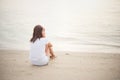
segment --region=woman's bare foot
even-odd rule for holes
[[[54,55],[50,56],[50,59],[55,59],[56,57],[57,56]]]

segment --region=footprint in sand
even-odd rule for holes
[[[32,73],[27,73],[27,75],[32,75]]]
[[[28,63],[28,61],[25,61],[25,63]]]
[[[71,55],[69,53],[65,53],[65,55]]]

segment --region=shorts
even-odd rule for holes
[[[40,59],[32,60],[31,59],[31,63],[34,65],[42,66],[43,65],[47,65],[49,63],[49,59],[51,59],[47,56],[44,57]]]

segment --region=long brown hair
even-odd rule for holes
[[[42,37],[42,33],[43,27],[40,25],[36,25],[33,30],[33,35],[31,39],[30,38],[30,42],[33,42],[34,43],[38,37],[40,39]]]

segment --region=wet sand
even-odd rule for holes
[[[31,65],[31,64],[28,57],[29,55],[29,51],[10,50],[9,50],[0,50],[0,80],[120,80],[120,54],[114,53],[91,53],[67,52],[55,52],[57,56],[58,57],[54,60],[51,60],[48,65],[44,66],[35,66]]]

